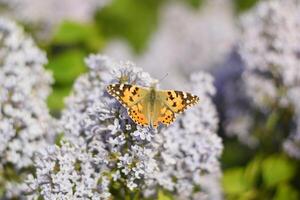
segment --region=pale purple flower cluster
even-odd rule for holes
[[[25,36],[23,30],[14,23],[4,18],[0,18],[0,139],[0,174],[5,174],[9,171],[12,177],[0,178],[0,185],[4,185],[5,195],[8,198],[21,195],[23,188],[22,184],[27,174],[32,172],[29,168],[33,166],[33,158],[35,153],[49,144],[54,135],[55,122],[49,114],[46,103],[46,99],[51,89],[52,75],[43,68],[47,61],[45,54],[37,48],[31,38]]]
[[[92,18],[96,11],[104,6],[110,2],[110,0],[83,0],[85,1],[77,0],[48,0],[44,1],[36,0],[0,0],[0,6],[2,5],[7,8],[1,10],[2,14],[3,14],[18,20],[35,26],[40,28],[41,33],[45,36],[49,35],[53,31],[53,27],[58,24],[65,20],[70,20],[74,21],[87,22]]]
[[[92,55],[85,60],[89,68],[88,73],[79,77],[74,86],[73,91],[66,101],[66,108],[62,115],[61,122],[65,135],[64,141],[61,145],[46,151],[36,163],[37,171],[37,177],[31,180],[31,187],[40,191],[39,195],[47,199],[57,198],[88,199],[107,199],[112,195],[124,197],[129,192],[134,192],[142,197],[155,196],[161,188],[178,194],[178,199],[197,198],[197,196],[205,196],[209,199],[222,199],[222,194],[219,185],[220,172],[219,159],[223,146],[220,138],[216,135],[218,120],[215,109],[210,98],[215,92],[212,82],[212,77],[203,73],[198,73],[191,77],[191,91],[200,96],[201,103],[178,117],[177,121],[167,128],[161,127],[157,130],[137,126],[129,117],[125,108],[116,100],[107,94],[106,90],[107,84],[123,82],[149,87],[155,81],[147,74],[130,62],[116,62],[105,56],[99,55]],[[73,192],[67,192],[69,188]]]
[[[245,84],[245,91],[255,107],[265,114],[269,114],[276,108],[290,109],[294,111],[294,120],[298,127],[300,125],[299,121],[300,116],[299,103],[300,81],[299,83],[300,73],[300,58],[299,54],[300,50],[300,1],[296,0],[276,0],[274,1],[267,1],[259,3],[257,7],[241,18],[241,25],[242,31],[239,52],[245,64],[245,71],[242,76]],[[299,131],[297,130],[291,133],[292,140],[285,141],[284,147],[290,155],[299,157],[300,153],[299,138]],[[246,120],[246,124],[252,123],[248,120]]]

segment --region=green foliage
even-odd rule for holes
[[[235,139],[231,138],[229,141],[229,139],[224,141],[224,146],[228,148],[224,148],[222,156],[222,164],[224,169],[225,169],[239,165],[243,165],[247,163],[251,157],[256,152],[246,147],[239,142]]]
[[[5,183],[4,172],[3,170],[0,170],[0,197],[3,196],[4,192],[5,192],[4,190],[5,186],[4,188]]]
[[[51,110],[51,112],[53,115],[58,117],[59,113],[59,112],[64,106],[64,99],[70,92],[71,88],[66,86],[67,87],[60,87],[56,86],[48,98],[47,102],[49,107]]]
[[[245,166],[241,167],[230,168],[224,171],[223,184],[224,191],[226,195],[227,199],[270,199],[273,197],[276,199],[283,199],[290,196],[291,197],[286,199],[297,199],[298,195],[297,191],[290,185],[294,180],[296,171],[296,167],[295,162],[279,154],[275,154],[264,158],[261,154],[257,154],[252,161]]]
[[[244,174],[245,178],[250,186],[253,187],[259,183],[260,179],[261,169],[262,159],[260,155],[257,155],[254,159],[253,161],[249,162],[249,164],[245,167],[245,171]]]
[[[158,195],[158,200],[172,200],[173,199],[171,195],[168,193],[162,190],[159,190]]]
[[[56,136],[55,141],[55,145],[60,146],[61,146],[62,143],[61,143],[64,138],[64,133],[60,133]]]
[[[201,6],[204,0],[181,0],[186,2],[187,2],[187,3],[196,8]]]
[[[280,183],[289,181],[295,174],[296,170],[294,163],[290,161],[286,158],[282,156],[274,155],[273,155],[264,160],[262,166],[262,174],[264,182],[267,187],[274,187]]]
[[[234,4],[237,12],[243,12],[249,9],[255,5],[259,0],[234,0]]]
[[[75,79],[81,74],[86,71],[84,60],[85,55],[84,52],[75,49],[73,50],[69,50],[65,51],[60,54],[50,57],[48,66],[46,67],[53,72],[53,74],[55,81],[54,89],[52,93],[48,98],[48,104],[53,114],[57,112],[63,108],[64,104],[63,100],[65,96],[69,94],[72,85]]]
[[[224,172],[223,183],[223,187],[226,194],[235,196],[241,194],[245,192],[250,188],[248,183],[244,175],[244,169],[240,167],[236,167],[238,168],[231,168],[227,170]]]
[[[157,24],[159,7],[165,0],[146,0],[142,1],[138,0],[114,0],[111,4],[103,9],[97,14],[96,19],[97,22],[103,29],[104,34],[108,39],[118,37],[128,40],[137,52],[141,51],[146,45],[148,40],[155,29]]]
[[[60,54],[51,58],[47,67],[53,71],[53,73],[55,80],[55,84],[60,85],[67,85],[72,84],[76,77],[77,77],[84,72],[85,72],[85,67],[84,60],[85,54],[81,51],[74,49],[76,50],[70,50],[63,52]]]
[[[278,187],[277,191],[275,195],[274,200],[298,200],[300,198],[299,193],[299,191],[291,186],[287,184],[280,184]]]
[[[104,41],[101,35],[100,28],[101,27],[98,27],[94,24],[82,24],[74,22],[68,21],[64,21],[60,26],[55,34],[53,38],[53,42],[57,45],[57,44],[62,45],[68,45],[72,46],[76,44],[78,45],[82,45],[88,50],[97,51],[104,45]]]
[[[85,56],[93,52],[98,52],[104,45],[104,41],[102,33],[100,27],[93,23],[85,24],[70,21],[66,21],[61,23],[54,35],[52,39],[46,46],[47,52],[49,59],[49,63],[46,67],[53,72],[55,83],[53,87],[54,89],[52,93],[48,99],[48,104],[51,111],[54,115],[59,115],[60,110],[64,107],[63,98],[68,95],[76,78],[80,75],[86,71],[84,60]]]

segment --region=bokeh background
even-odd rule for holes
[[[218,110],[219,120],[219,136],[223,138],[224,149],[221,159],[222,173],[222,188],[225,199],[260,199],[295,200],[300,199],[300,135],[298,126],[300,122],[299,82],[300,72],[300,3],[296,0],[281,1],[237,0],[81,0],[0,0],[0,14],[15,20],[24,28],[27,34],[32,36],[39,47],[47,53],[48,63],[45,67],[52,72],[54,77],[53,89],[47,101],[51,114],[58,119],[64,106],[64,97],[68,96],[76,78],[87,71],[83,58],[92,53],[103,53],[117,60],[130,60],[151,74],[153,78],[160,79],[160,88],[167,89],[186,90],[188,77],[195,72],[203,70],[213,75],[217,91],[214,100]]]

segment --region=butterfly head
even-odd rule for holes
[[[150,88],[152,89],[156,89],[159,83],[159,80],[156,79],[152,81]]]

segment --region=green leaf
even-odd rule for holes
[[[247,148],[238,141],[237,138],[233,138],[235,139],[225,140],[224,141],[224,145],[225,147],[222,156],[222,165],[225,169],[237,166],[237,165],[240,166],[247,164],[252,157],[253,157],[255,152],[252,150],[248,148]]]
[[[160,6],[165,0],[115,0],[109,5],[105,7],[97,14],[96,19],[98,24],[103,28],[103,32],[107,38],[111,38],[120,37],[129,41],[129,42],[137,52],[141,51],[146,45],[149,38],[156,28],[158,19],[158,13]]]
[[[192,6],[196,8],[198,8],[202,5],[204,0],[181,0],[185,3],[188,3]]]
[[[168,194],[162,190],[159,190],[158,195],[158,200],[172,200],[172,198],[170,194]]]
[[[299,193],[296,189],[289,185],[285,184],[280,184],[282,185],[279,185],[275,195],[274,200],[298,200],[300,197]]]
[[[54,115],[58,115],[60,110],[64,107],[64,98],[69,94],[70,90],[70,88],[69,87],[65,87],[61,88],[56,87],[49,96],[47,100],[48,106],[49,107],[52,114]]]
[[[247,191],[249,187],[248,186],[247,180],[245,178],[244,173],[244,169],[242,168],[232,168],[230,169],[229,169],[224,172],[223,181],[223,187],[226,194],[231,195],[238,195],[242,194]]]
[[[267,120],[266,125],[267,130],[274,130],[274,129],[278,123],[278,121],[280,118],[278,111],[273,111],[269,116]]]
[[[4,177],[4,171],[3,170],[5,169],[1,169],[0,172],[0,197],[2,197],[5,191],[5,183],[6,181]]]
[[[246,167],[245,172],[245,177],[247,181],[248,185],[249,185],[253,188],[258,180],[259,176],[261,172],[261,166],[262,160],[260,156],[256,156]]]
[[[55,80],[55,84],[62,85],[71,85],[76,78],[81,74],[86,71],[86,69],[84,63],[84,59],[85,55],[82,51],[78,50],[74,49],[76,50],[71,50],[63,52],[60,54],[49,59],[49,63],[47,66],[47,68],[52,70]]]
[[[55,140],[55,144],[60,147],[61,147],[61,143],[64,138],[64,133],[60,133],[56,136]]]
[[[250,200],[263,199],[262,196],[261,197],[257,190],[253,189],[249,190],[247,190],[247,191],[241,194],[240,195],[238,199],[241,200]]]
[[[53,38],[53,42],[57,44],[66,45],[76,44],[81,43],[85,44],[88,47],[93,50],[99,50],[103,45],[103,39],[101,34],[99,31],[99,27],[97,27],[93,24],[84,24],[68,21],[63,21],[65,22],[61,23],[58,29]]]
[[[243,12],[253,7],[259,0],[234,0],[235,7],[238,13],[239,12]]]
[[[264,182],[267,187],[273,187],[282,182],[288,181],[295,175],[296,169],[294,163],[289,160],[285,157],[277,155],[273,155],[264,160],[262,166],[262,173]]]

